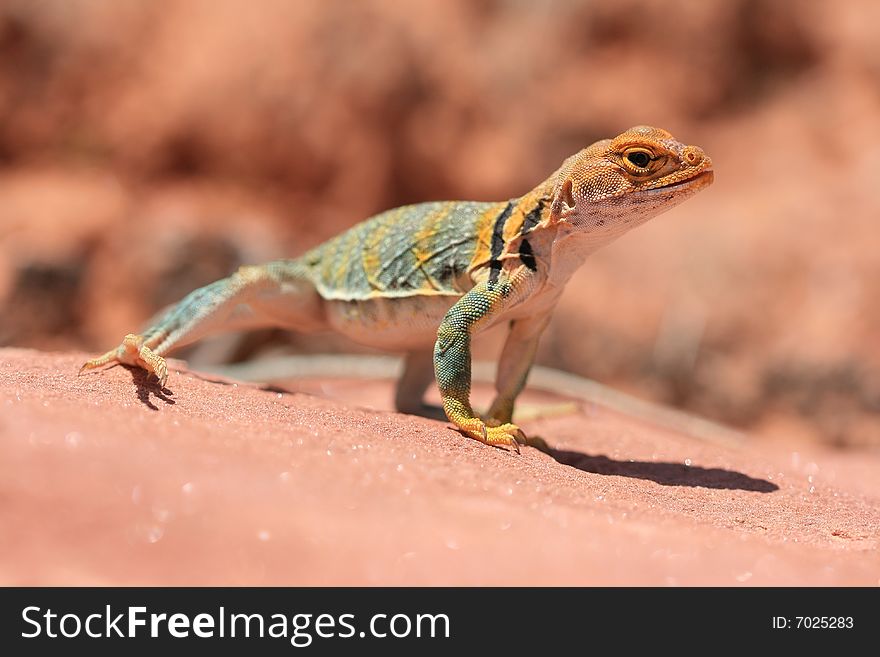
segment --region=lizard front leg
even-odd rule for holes
[[[496,388],[497,394],[487,414],[487,419],[497,425],[511,422],[516,399],[524,387],[536,353],[539,339],[541,334],[549,322],[549,314],[517,320],[512,322],[498,365],[496,377]]]
[[[525,436],[519,427],[509,422],[494,426],[489,426],[475,414],[470,402],[471,374],[471,335],[487,324],[496,316],[514,303],[514,283],[508,280],[492,283],[484,282],[477,285],[456,302],[446,314],[438,329],[438,336],[434,351],[434,368],[444,410],[448,418],[465,434],[489,445],[510,446],[519,451],[518,439],[525,442]]]
[[[516,399],[524,387],[536,353],[540,336],[550,321],[550,313],[517,320],[512,322],[498,365],[496,376],[496,388],[497,394],[486,416],[486,420],[489,425],[498,426],[511,423]],[[520,442],[546,452],[550,449],[545,440],[537,436],[530,435]]]

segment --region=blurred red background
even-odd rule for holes
[[[573,279],[542,343],[538,361],[768,436],[805,438],[852,446],[880,446],[880,258],[878,174],[880,158],[880,4],[867,0],[791,3],[768,0],[567,2],[468,1],[416,2],[137,0],[4,1],[0,6],[0,344],[52,349],[106,350],[164,306],[244,263],[297,254],[373,213],[402,203],[439,199],[496,200],[520,195],[546,176],[570,153],[637,123],[654,124],[706,149],[715,162],[716,184],[699,196],[595,255]],[[272,344],[299,351],[353,348],[331,339],[309,339],[266,332],[183,354],[194,363],[245,358]]]

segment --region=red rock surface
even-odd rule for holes
[[[556,3],[392,0],[261,0],[259,12],[246,0],[179,0],[115,2],[6,0],[0,4],[0,345],[103,352],[167,304],[244,264],[295,254],[374,213],[405,203],[450,198],[497,200],[522,194],[582,146],[638,123],[662,125],[684,140],[702,145],[715,161],[716,182],[708,191],[595,255],[573,279],[542,341],[538,361],[761,434],[851,446],[880,445],[880,288],[877,175],[880,147],[880,51],[877,46],[880,5],[876,0],[813,0],[793,9],[778,0],[686,0]],[[277,333],[219,352],[189,352],[194,366],[248,355],[268,340],[291,346]],[[326,350],[339,343],[296,341],[294,351]]]
[[[551,456],[527,447],[520,456],[464,438],[446,424],[367,407],[386,405],[392,390],[387,382],[320,381],[326,397],[271,390],[197,373],[174,360],[167,390],[160,390],[140,372],[118,367],[78,377],[75,371],[87,355],[0,349],[0,527],[0,584],[421,584],[880,585],[880,488],[876,476],[877,458],[762,443],[731,444],[690,437],[587,403],[577,413],[525,423],[526,430],[544,437],[556,448]]]

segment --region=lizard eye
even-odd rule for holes
[[[642,168],[647,167],[651,160],[651,156],[647,151],[639,150],[633,150],[626,154],[626,157],[629,162],[637,167]]]

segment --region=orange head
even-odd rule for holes
[[[680,143],[668,131],[647,126],[635,126],[614,138],[596,142],[568,159],[551,179],[554,185],[551,212],[551,223],[567,224],[578,232],[588,232],[612,238],[680,203],[713,182],[712,162],[700,147]]]

